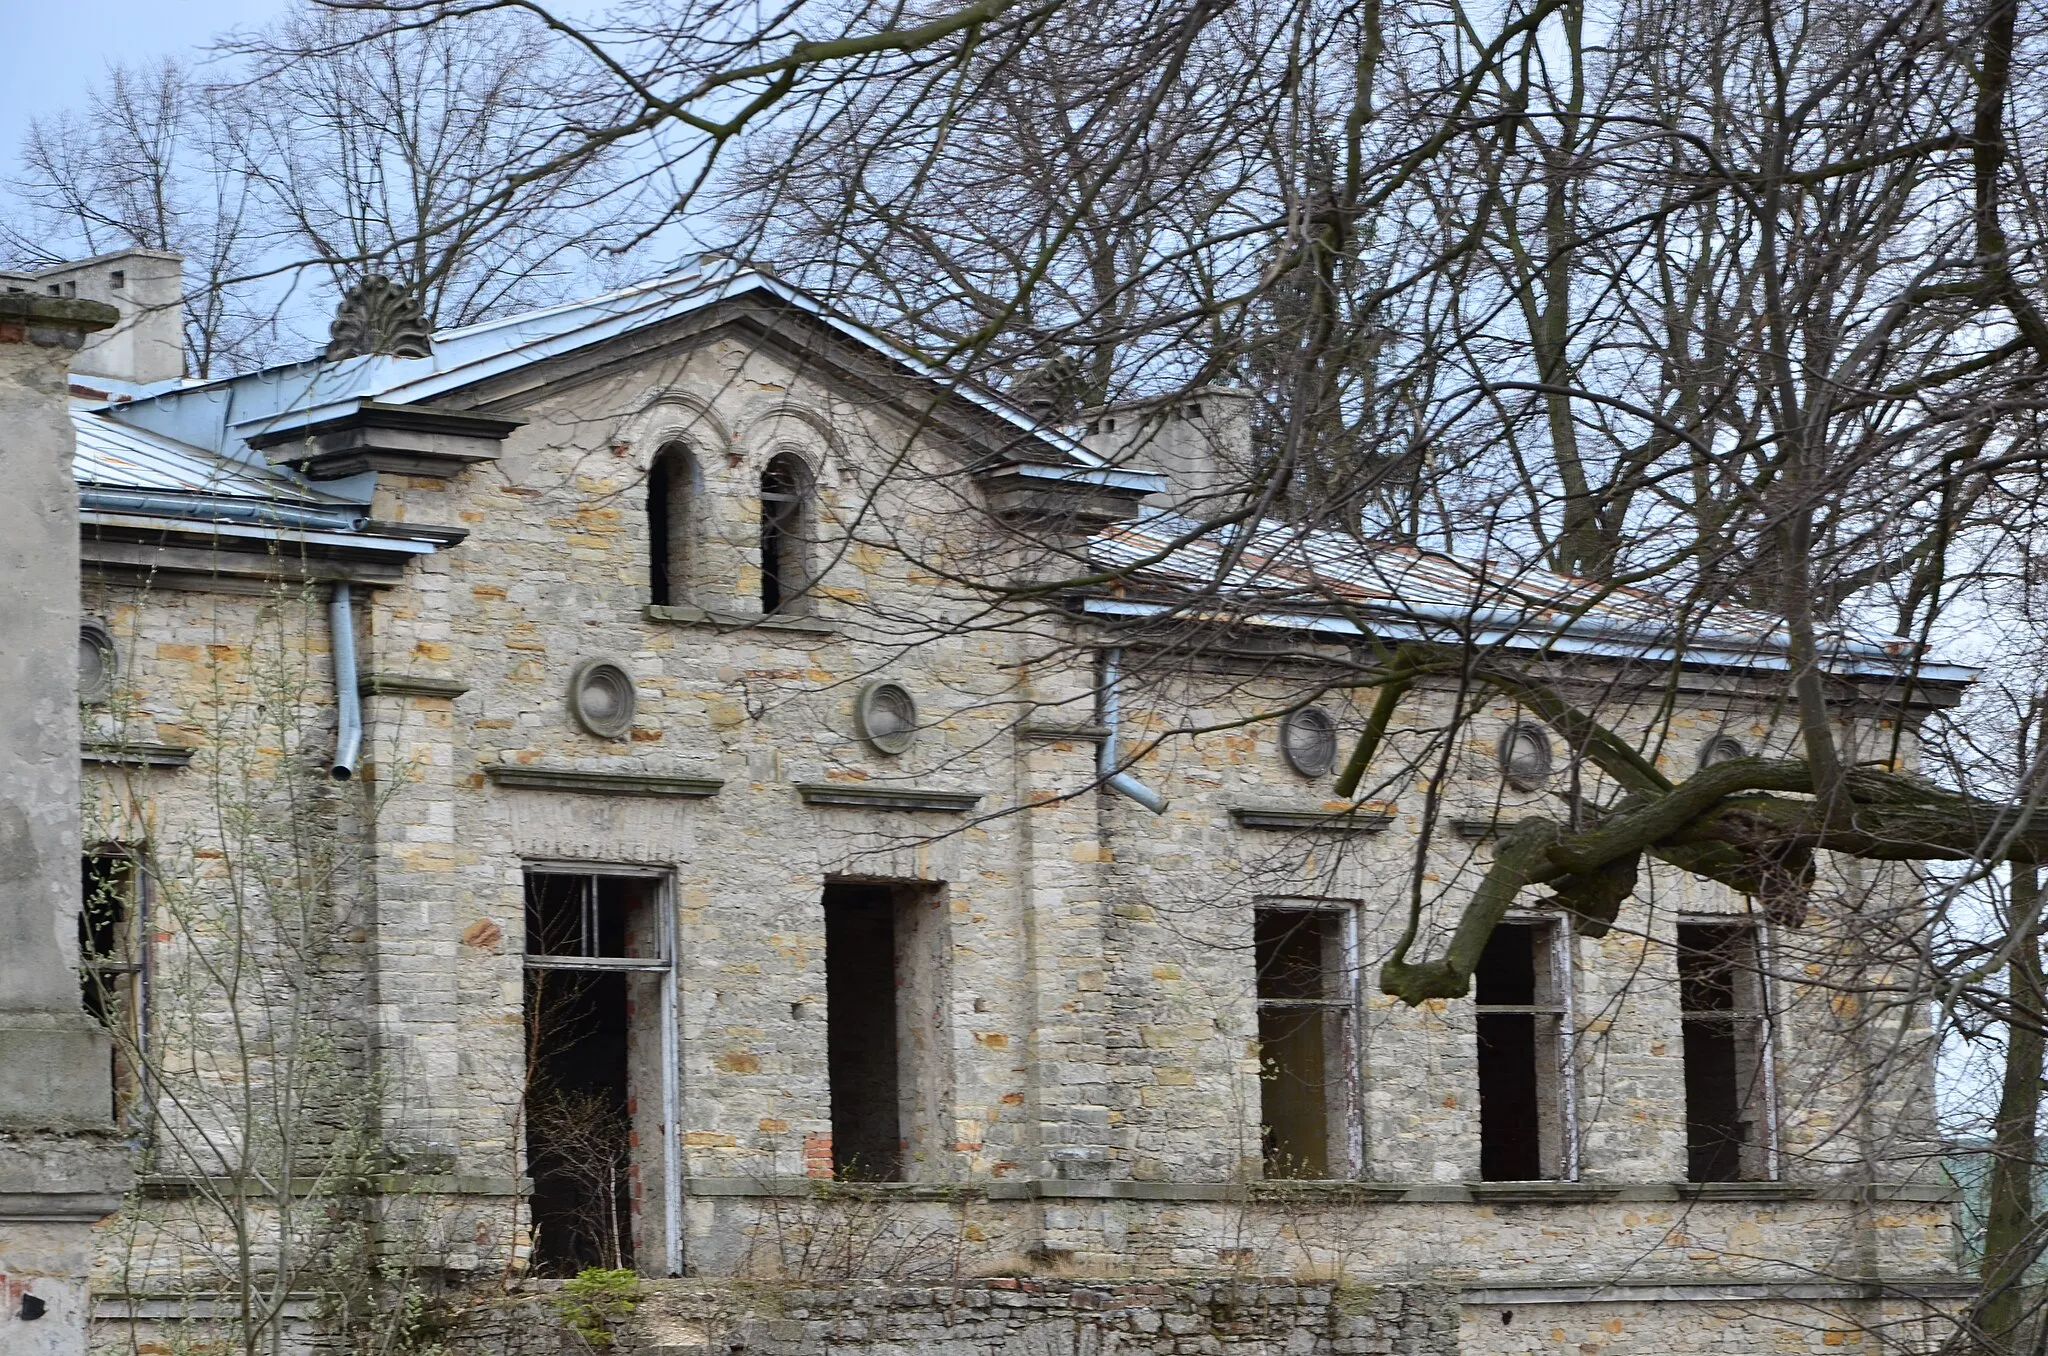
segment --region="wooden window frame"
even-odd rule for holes
[[[1337,1018],[1339,1050],[1325,1061],[1344,1073],[1336,1092],[1340,1106],[1325,1109],[1343,1133],[1330,1136],[1330,1155],[1342,1161],[1325,1164],[1334,1175],[1326,1180],[1361,1180],[1365,1174],[1364,1131],[1365,1084],[1362,1053],[1359,981],[1360,963],[1359,905],[1353,900],[1318,898],[1270,897],[1253,901],[1253,919],[1264,913],[1316,914],[1337,918],[1338,963],[1327,976],[1335,995],[1329,998],[1270,1000],[1259,997],[1256,947],[1253,952],[1253,992],[1255,1019],[1269,1011],[1323,1011]],[[1263,1165],[1263,1123],[1259,1135]]]

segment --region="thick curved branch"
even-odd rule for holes
[[[1599,827],[1567,835],[1548,817],[1521,821],[1498,839],[1493,860],[1462,914],[1443,957],[1422,964],[1407,961],[1416,925],[1381,970],[1381,989],[1411,1004],[1464,994],[1487,939],[1522,889],[1550,882],[1581,934],[1600,936],[1633,890],[1643,854],[1762,900],[1773,915],[1798,923],[1818,850],[1875,860],[2008,860],[2031,864],[2048,861],[2048,821],[2026,808],[1955,793],[1910,775],[1865,768],[1852,770],[1843,778],[1849,812],[1831,817],[1821,803],[1805,794],[1812,785],[1812,770],[1805,761],[1746,758],[1709,766],[1661,796],[1635,799]]]
[[[1380,971],[1381,990],[1415,1007],[1432,998],[1456,998],[1466,994],[1481,951],[1521,890],[1564,874],[1550,859],[1549,852],[1559,842],[1563,829],[1554,821],[1543,817],[1520,821],[1497,840],[1493,859],[1464,911],[1445,954],[1437,960],[1412,964],[1405,959],[1415,931],[1413,927]]]

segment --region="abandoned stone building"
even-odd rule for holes
[[[1932,1059],[1915,1013],[1867,1021],[1836,987],[1798,982],[1852,951],[1827,891],[1870,913],[1911,913],[1909,875],[1833,864],[1805,923],[1659,868],[1604,937],[1583,937],[1533,896],[1493,935],[1470,999],[1398,1005],[1374,981],[1416,898],[1440,928],[1506,823],[1579,788],[1568,748],[1513,701],[1424,685],[1355,799],[1331,791],[1373,697],[1342,680],[1371,642],[1451,633],[1540,663],[1671,770],[1783,744],[1782,655],[1767,628],[1720,621],[1677,650],[1660,600],[1523,570],[1505,585],[1478,564],[1266,525],[1186,540],[1189,517],[1249,451],[1249,399],[1231,389],[1105,410],[1063,430],[933,371],[769,273],[719,262],[595,299],[429,336],[392,321],[403,305],[360,291],[322,358],[204,382],[179,376],[174,313],[131,300],[163,261],[116,256],[13,281],[113,301],[125,323],[73,365],[83,568],[88,1002],[120,1027],[116,1108],[143,1155],[143,1194],[101,1228],[100,1319],[158,1321],[212,1284],[219,1252],[152,1211],[257,1138],[230,1110],[316,1044],[338,1077],[302,1077],[287,1103],[368,1146],[386,1234],[453,1281],[627,1266],[650,1278],[756,1276],[941,1288],[1025,1275],[1058,1315],[1176,1305],[1188,1285],[1233,1283],[1272,1311],[1370,1292],[1349,1348],[1283,1315],[1262,1350],[1682,1353],[1909,1346],[1958,1291],[1949,1198],[1932,1173]],[[1905,690],[1899,646],[1845,641],[1833,675],[1869,715],[1846,737],[1885,749],[1970,675],[1924,661]],[[1132,1350],[1211,1332],[1213,1307],[1120,1328]],[[258,932],[262,974],[223,988],[225,916]],[[911,1341],[879,1321],[834,1345]]]

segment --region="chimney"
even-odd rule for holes
[[[1169,481],[1167,492],[1148,501],[1197,518],[1222,511],[1245,495],[1254,471],[1251,437],[1252,394],[1239,388],[1209,386],[1166,397],[1120,402],[1083,413],[1083,444],[1118,467],[1164,474]]]
[[[184,376],[182,255],[172,252],[135,248],[32,271],[0,271],[0,294],[23,294],[63,300],[93,301],[112,306],[121,318],[112,328],[89,336],[72,361],[73,374],[131,385],[147,385]]]

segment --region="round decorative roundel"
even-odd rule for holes
[[[1705,767],[1748,756],[1747,750],[1740,741],[1729,735],[1722,734],[1711,737],[1701,748],[1700,767]]]
[[[856,724],[862,737],[880,752],[893,755],[906,751],[914,740],[918,727],[918,714],[915,700],[909,690],[899,683],[885,680],[871,683],[861,691],[855,705]]]
[[[623,738],[632,726],[636,709],[636,694],[632,677],[619,661],[607,658],[586,660],[575,671],[570,685],[569,702],[572,715],[590,734],[609,739]]]
[[[1554,765],[1552,744],[1548,734],[1542,727],[1526,722],[1518,722],[1507,727],[1500,739],[1498,755],[1501,770],[1510,786],[1523,791],[1532,791],[1540,788],[1550,777]]]
[[[88,703],[104,703],[111,697],[118,673],[118,654],[112,634],[106,625],[97,619],[88,618],[81,623],[79,631],[78,674],[78,691],[80,701]]]
[[[1280,746],[1282,754],[1289,766],[1301,776],[1313,778],[1327,775],[1334,765],[1337,751],[1336,725],[1331,716],[1320,707],[1304,707],[1291,712],[1283,718],[1280,731]]]

